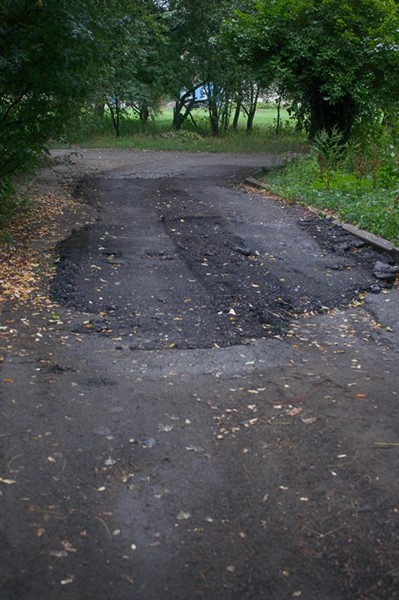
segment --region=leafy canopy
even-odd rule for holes
[[[307,128],[312,137],[323,128],[330,132],[336,126],[346,137],[350,135],[357,121],[387,107],[397,106],[397,91],[399,82],[399,24],[398,5],[392,0],[254,0],[249,9],[239,12],[235,30],[236,44],[240,45],[242,58],[253,65],[271,63],[291,102],[294,113]]]

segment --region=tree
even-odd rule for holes
[[[98,94],[108,106],[110,110],[116,134],[120,134],[120,119],[130,107],[138,116],[143,123],[148,119],[151,110],[155,111],[158,107],[164,88],[163,58],[166,53],[166,46],[167,40],[165,34],[166,28],[160,17],[160,7],[151,0],[129,0],[129,2],[121,2],[108,22],[107,27],[110,34],[106,50],[105,69],[99,83],[101,90]]]
[[[170,0],[165,16],[169,26],[170,50],[171,60],[169,64],[170,81],[169,88],[176,101],[174,112],[174,125],[178,130],[190,116],[193,108],[205,101],[195,92],[200,89],[206,90],[206,99],[212,130],[215,135],[228,126],[233,92],[237,79],[236,65],[230,60],[231,56],[224,46],[221,32],[225,20],[229,17],[234,3],[223,0],[217,3],[212,0],[199,0],[195,3],[191,0]]]
[[[76,109],[78,100],[87,93],[95,73],[96,38],[95,2],[79,2],[72,0],[0,0],[0,149],[2,156],[0,167],[0,177],[7,175],[30,163],[40,155],[47,140],[61,133],[65,121]]]
[[[292,103],[292,111],[308,131],[311,138],[323,129],[329,132],[337,128],[342,134],[344,139],[350,136],[357,121],[366,115],[369,116],[388,101],[397,105],[396,91],[399,83],[398,52],[398,7],[394,0],[274,0],[254,0],[250,10],[242,11],[237,22],[236,33],[237,40],[244,44],[246,60],[255,65],[271,63]],[[390,64],[389,80],[383,69]]]

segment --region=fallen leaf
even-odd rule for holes
[[[66,550],[53,550],[49,552],[49,554],[51,557],[60,558],[65,558],[69,555],[68,554]]]
[[[61,585],[65,586],[66,585],[73,583],[75,579],[75,577],[76,576],[72,575],[67,578],[60,581]]]
[[[204,452],[204,448],[203,448],[199,446],[191,445],[186,446],[186,448],[187,451],[191,451],[196,453],[200,453]]]
[[[69,541],[65,540],[64,540],[60,542],[66,552],[72,554],[77,552],[77,549],[73,547],[71,543]]]
[[[303,408],[299,407],[295,407],[290,410],[288,410],[286,414],[289,416],[296,416],[302,412],[303,410]]]
[[[317,421],[317,418],[315,417],[310,417],[308,418],[301,418],[301,420],[303,423],[308,425],[313,424]]]
[[[168,424],[165,425],[161,423],[158,426],[158,430],[161,432],[170,432],[174,429],[174,425]]]
[[[0,483],[7,485],[11,485],[16,483],[16,481],[11,479],[8,479],[0,477]]]
[[[177,516],[177,519],[180,520],[189,520],[191,517],[192,516],[191,513],[182,511],[181,510]]]

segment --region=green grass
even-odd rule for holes
[[[276,125],[277,110],[269,109],[259,109],[255,117],[253,132],[248,135],[245,128],[246,121],[243,115],[240,119],[238,131],[231,130],[216,137],[211,135],[208,118],[205,110],[197,109],[194,113],[194,117],[197,127],[189,120],[181,131],[175,131],[172,127],[173,112],[172,108],[165,108],[162,112],[145,124],[140,123],[136,118],[124,118],[121,123],[120,137],[116,137],[108,114],[100,121],[82,121],[72,132],[68,132],[65,143],[82,145],[88,148],[124,148],[167,151],[213,152],[247,152],[251,153],[268,152],[290,152],[301,151],[307,144],[303,134],[296,132],[289,119],[286,111],[282,111],[283,127],[281,133],[277,135],[275,131]]]
[[[261,177],[269,186],[272,193],[287,199],[317,208],[322,212],[332,213],[345,222],[349,222],[399,245],[399,180],[395,184],[391,181],[389,186],[383,181],[378,181],[369,174],[361,178],[352,173],[342,170],[337,170],[331,173],[328,179],[322,178],[316,162],[311,158],[304,158],[294,161],[282,168],[273,170]]]
[[[255,115],[254,123],[255,127],[266,127],[273,126],[277,118],[277,108],[258,108]],[[173,121],[173,108],[169,106],[166,106],[156,115],[154,120],[155,124],[162,128],[170,128]],[[207,110],[199,108],[192,111],[195,121],[197,121],[200,129],[204,133],[210,132],[209,124],[207,114]],[[239,123],[239,127],[244,130],[246,126],[246,116],[241,112]],[[283,109],[281,111],[281,118],[283,123],[289,121],[289,116],[287,110]],[[134,112],[130,113],[133,121],[134,119]],[[193,127],[190,124],[190,129]]]
[[[273,108],[258,108],[255,115],[254,122],[255,129],[265,127],[275,126],[275,122],[277,118],[277,109]],[[209,132],[209,128],[207,116],[207,111],[203,109],[197,109],[193,111],[194,119],[199,121],[200,127],[203,126],[205,130]],[[173,108],[168,107],[163,110],[161,114],[157,116],[157,120],[164,123],[171,124],[173,119]],[[239,122],[239,128],[245,129],[246,125],[246,117],[241,111]],[[281,118],[283,123],[289,121],[289,116],[287,110],[283,109],[281,111]]]

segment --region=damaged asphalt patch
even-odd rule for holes
[[[60,258],[51,289],[52,300],[90,314],[94,331],[121,333],[134,338],[134,345],[148,349],[162,348],[169,343],[181,348],[224,346],[243,343],[251,339],[288,332],[291,321],[300,315],[342,307],[377,283],[372,271],[378,255],[365,244],[332,223],[303,208],[282,204],[233,185],[231,179],[224,180],[223,170],[204,181],[200,169],[196,178],[191,176],[127,179],[124,174],[103,180],[88,180],[83,186],[84,197],[98,202],[99,210],[96,222],[76,231],[59,245]]]

